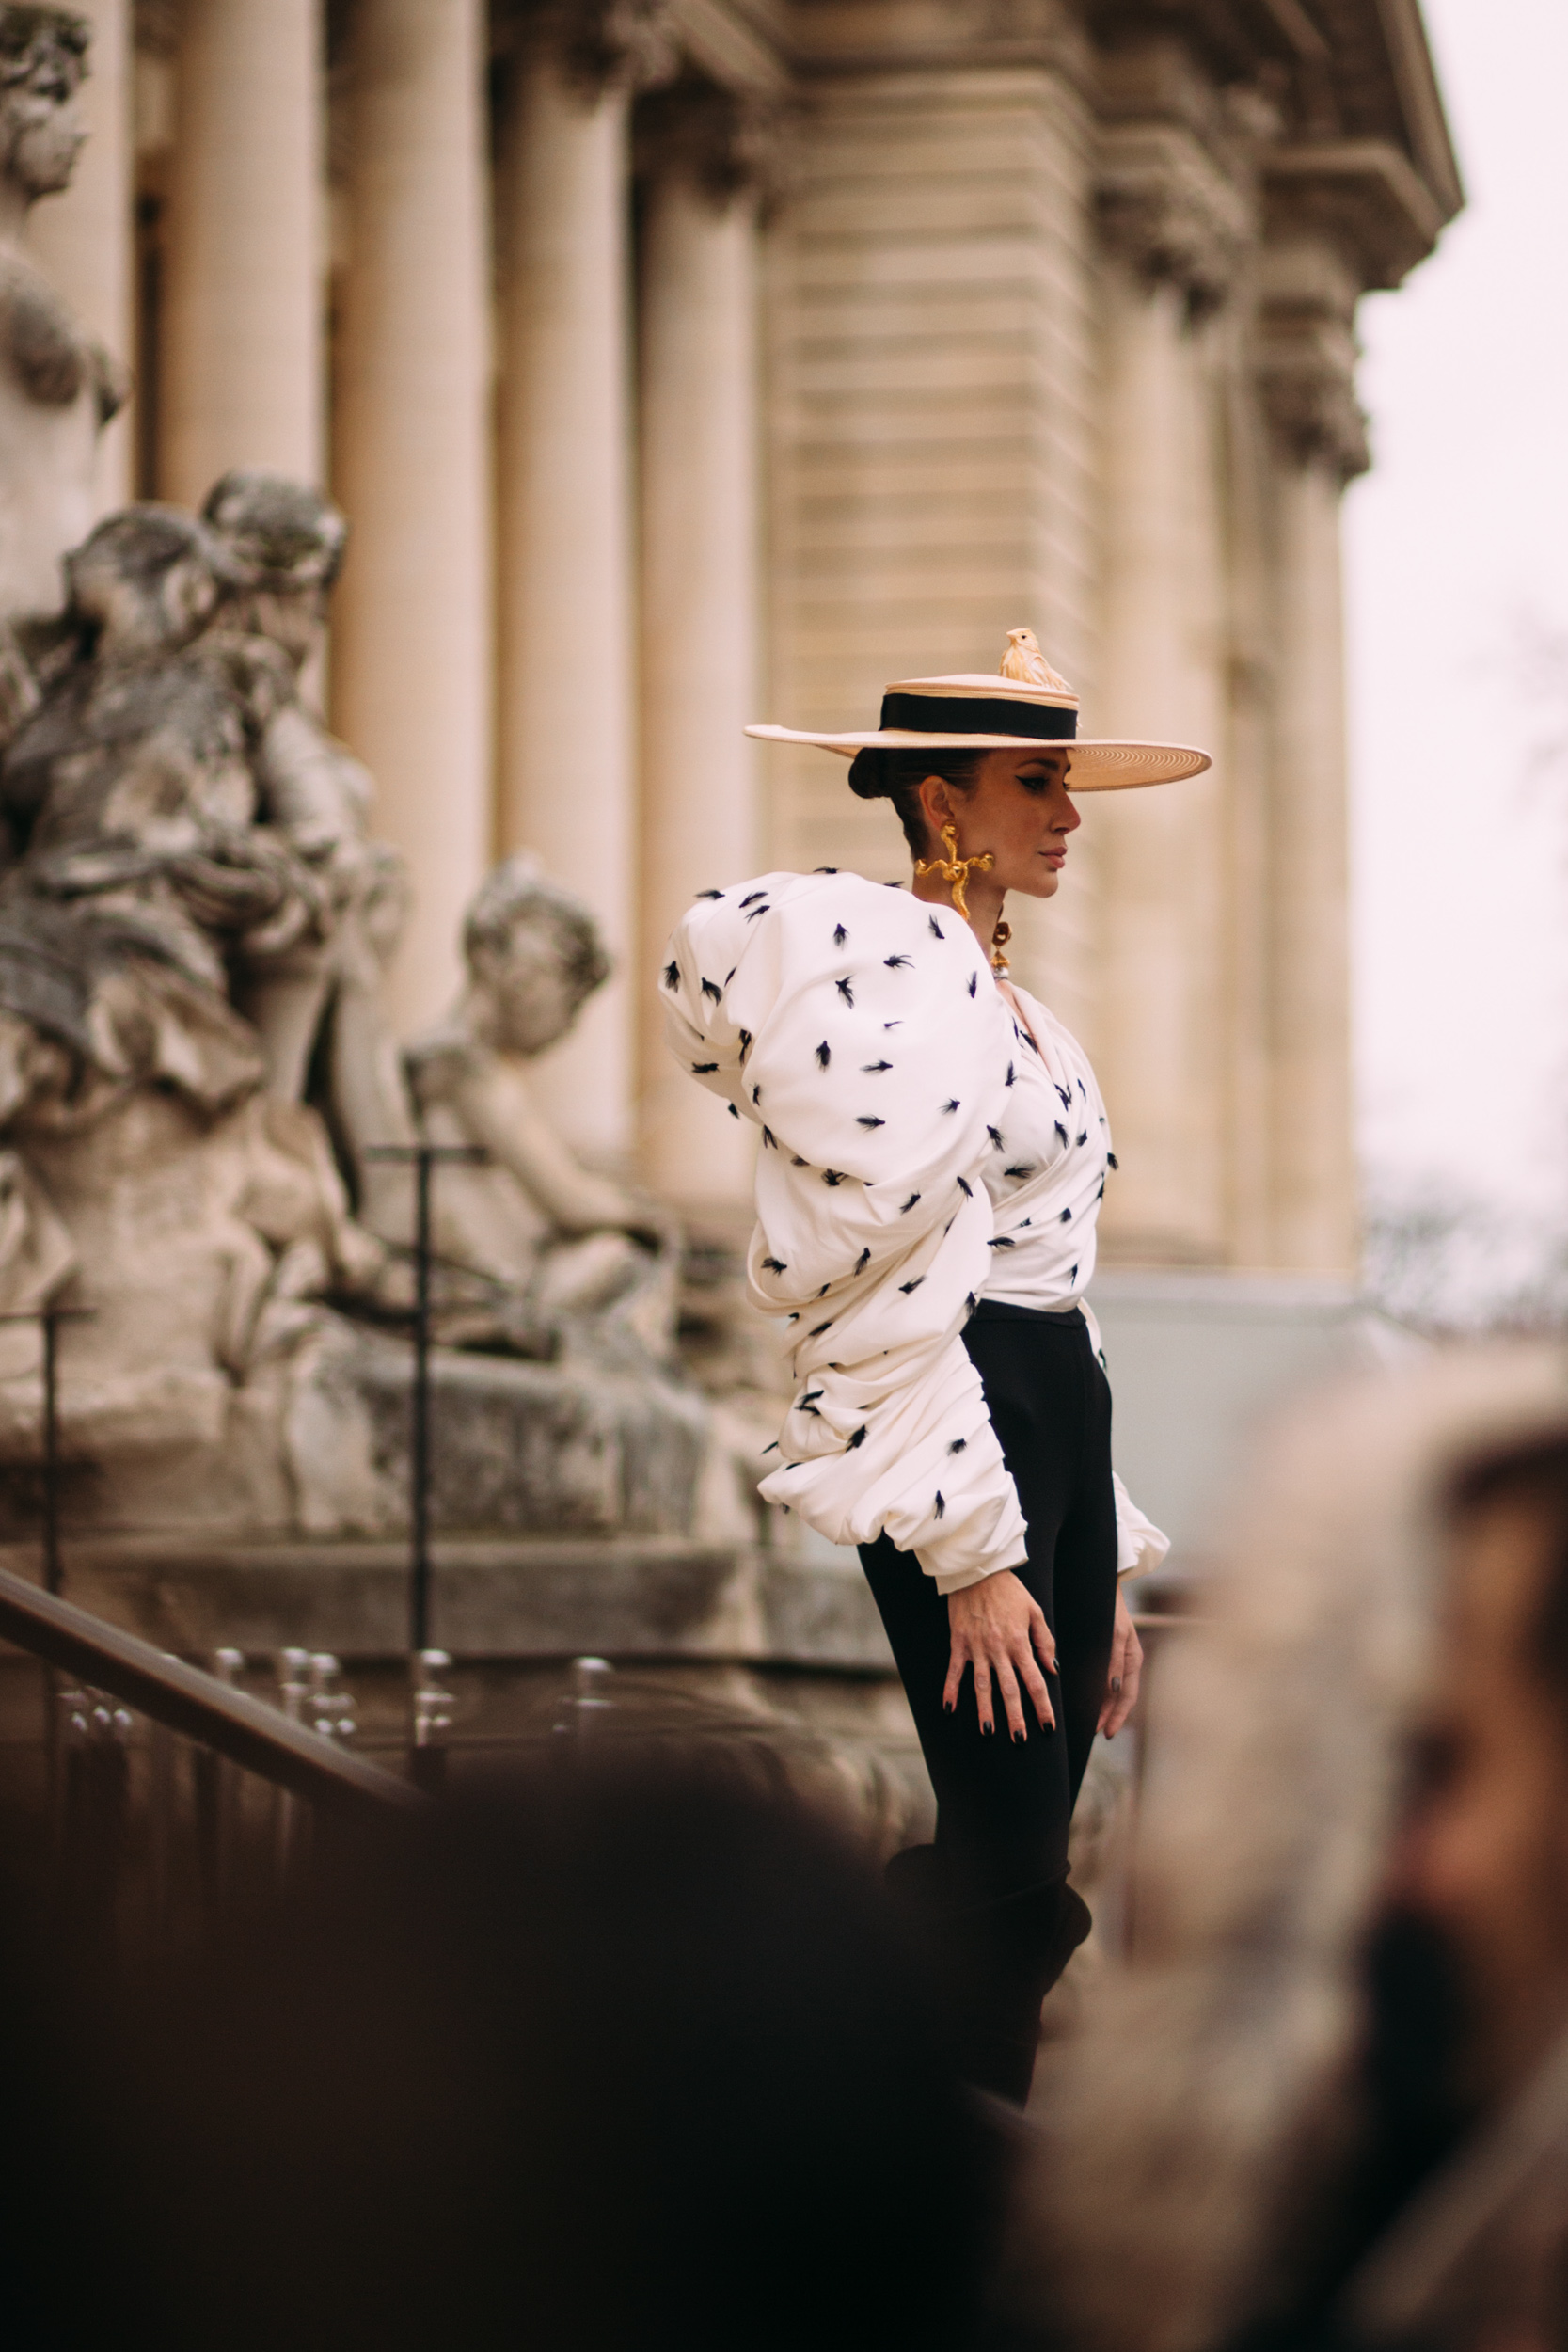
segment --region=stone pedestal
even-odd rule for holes
[[[332,661],[334,723],[377,780],[373,827],[407,857],[414,894],[413,916],[388,981],[393,1022],[405,1034],[429,1025],[459,984],[461,914],[490,863],[491,666],[488,274],[485,190],[484,15],[477,0],[363,0],[355,15],[348,243],[334,433],[333,484],[354,533],[335,609]]]
[[[756,870],[753,748],[742,729],[756,713],[756,230],[752,199],[705,189],[693,174],[669,167],[650,191],[644,217],[641,402],[641,606],[642,818],[641,951],[642,1163],[649,1183],[665,1195],[702,1201],[750,1199],[754,1136],[676,1069],[664,1043],[660,1006],[650,981],[669,930],[700,888],[728,884]]]
[[[618,968],[564,1045],[540,1064],[541,1095],[577,1148],[616,1155],[631,1144],[634,1009],[644,977],[636,969],[633,601],[630,462],[627,93],[618,82],[573,80],[554,55],[530,53],[517,61],[507,124],[502,245],[504,266],[500,430],[499,695],[501,847],[536,851],[551,874],[591,906]]]
[[[322,476],[325,419],[324,297],[323,15],[320,0],[188,0],[181,14],[176,70],[176,119],[167,199],[161,318],[159,448],[160,496],[196,507],[217,476],[234,466],[267,466],[311,483]]]

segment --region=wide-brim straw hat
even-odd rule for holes
[[[895,682],[885,688],[878,727],[841,733],[820,733],[765,724],[749,725],[746,734],[760,740],[809,744],[851,757],[862,749],[953,751],[1029,750],[1048,746],[1069,750],[1070,761],[1067,781],[1070,791],[1127,788],[1175,781],[1201,773],[1212,766],[1211,755],[1196,746],[1078,737],[1079,697],[1046,662],[1031,631],[1012,629],[999,674],[964,674]]]

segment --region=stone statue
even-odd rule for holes
[[[84,135],[74,112],[91,32],[86,20],[55,8],[0,5],[0,741],[33,700],[32,636],[61,612],[66,596],[61,559],[86,537],[93,519],[96,445],[103,427],[124,402],[128,383],[119,364],[91,340],[23,247],[26,217],[35,201],[68,186]]]
[[[587,997],[608,977],[610,964],[588,910],[545,876],[531,857],[514,857],[496,868],[477,895],[464,923],[467,982],[448,1019],[408,1049],[405,1065],[423,1130],[434,1143],[478,1146],[487,1154],[484,1165],[443,1167],[436,1195],[436,1246],[453,1266],[483,1274],[523,1307],[528,1321],[544,1327],[611,1311],[657,1355],[668,1354],[673,1327],[673,1238],[658,1212],[612,1179],[583,1168],[539,1109],[531,1093],[527,1064],[567,1033]]]

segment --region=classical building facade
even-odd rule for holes
[[[1087,730],[1202,740],[1216,763],[1197,784],[1090,802],[1062,897],[1016,917],[1022,975],[1084,1035],[1103,1077],[1123,1166],[1104,1227],[1108,1251],[1142,1263],[1342,1271],[1354,1262],[1338,501],[1368,458],[1354,379],[1355,303],[1426,256],[1462,196],[1416,0],[78,0],[95,25],[87,151],[72,189],[35,216],[45,264],[139,382],[104,451],[103,505],[148,494],[194,504],[227,467],[263,463],[326,482],[353,524],[325,683],[335,722],[379,780],[379,827],[409,858],[417,902],[390,986],[404,1027],[432,1018],[455,980],[460,911],[495,853],[528,847],[596,909],[620,971],[545,1079],[563,1126],[684,1202],[736,1203],[747,1189],[746,1139],[665,1062],[649,977],[669,922],[696,888],[773,865],[901,870],[890,812],[854,802],[832,757],[749,746],[746,718],[820,725],[871,714],[889,677],[995,666],[1007,626],[1026,621],[1084,694]]]

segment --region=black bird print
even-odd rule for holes
[[[907,955],[900,953],[883,959],[885,967],[891,969],[907,968],[911,966],[912,960]]]
[[[948,1449],[950,1454],[956,1454],[967,1449],[967,1439],[961,1437],[950,1442]]]
[[[754,1105],[760,1104],[761,1084],[753,1084],[752,1090],[752,1098]]]
[[[952,1098],[942,1105],[942,1114],[948,1115],[956,1112],[960,1106],[959,1098]]]
[[[857,1119],[857,1123],[867,1129],[877,1129],[885,1125],[886,1121],[880,1118],[873,1116],[862,1116]]]
[[[745,909],[766,897],[766,892],[763,888],[750,894],[738,902],[740,908]]]
[[[933,1515],[939,1521],[944,1517],[946,1505],[944,1498],[940,1488],[935,1495],[933,1508]]]
[[[704,977],[701,982],[701,994],[710,998],[716,1004],[721,1000],[721,991],[718,985]]]
[[[837,991],[852,1009],[854,1002],[851,981],[848,977],[839,978],[835,984]]]
[[[761,1130],[763,1145],[767,1148],[777,1149],[777,1140],[771,1130],[765,1124]]]
[[[1006,1068],[1005,1085],[1010,1089],[1015,1083],[1015,1071],[1013,1063],[1009,1061]]]
[[[664,986],[673,992],[679,986],[679,964],[673,961],[664,967],[662,977]]]
[[[745,919],[749,922],[758,919],[770,911],[767,904],[753,907],[747,914]]]
[[[944,941],[945,935],[934,916],[928,916],[928,928],[931,934],[940,941]]]
[[[847,1450],[855,1450],[863,1443],[867,1434],[867,1424],[861,1424],[847,1441]]]
[[[796,1409],[816,1412],[816,1402],[825,1392],[823,1389],[819,1388],[814,1391],[808,1390],[798,1401]]]
[[[717,1061],[691,1065],[693,1074],[708,1074],[716,1073],[719,1067]]]
[[[812,870],[816,874],[830,876],[836,875],[839,869],[824,866]]]
[[[883,1059],[873,1063],[862,1066],[863,1074],[879,1074],[892,1069],[893,1065],[888,1061]]]
[[[917,1203],[921,1197],[918,1191],[911,1194],[902,1206],[899,1214],[906,1214]]]
[[[787,1269],[787,1262],[779,1261],[776,1257],[768,1256],[761,1262],[764,1269],[780,1274]]]
[[[822,1285],[816,1295],[818,1298],[826,1295],[831,1286],[831,1282]]]
[[[726,975],[724,985],[726,988],[730,981],[734,978],[736,967],[733,967]]]
[[[1004,1171],[1006,1178],[1023,1180],[1035,1172],[1031,1164],[1014,1164]]]
[[[969,978],[968,993],[972,999],[975,997],[977,986],[977,976],[972,972]]]
[[[842,946],[847,941],[848,935],[845,927],[840,923],[835,927],[832,936],[834,946]]]
[[[986,1130],[994,1149],[1002,1152],[1005,1148],[1004,1137],[999,1131],[988,1123]]]
[[[977,1298],[975,1294],[972,1292],[966,1295],[966,1306],[968,1312],[972,1317],[977,1307]]]
[[[1009,1248],[1017,1246],[1011,1236],[994,1236],[989,1240],[987,1246],[994,1249],[999,1248]]]
[[[1079,1269],[1076,1263],[1071,1268],[1069,1272],[1069,1282],[1076,1280]]]
[[[922,1277],[913,1279],[910,1281],[898,1286],[902,1295],[911,1295],[914,1290],[921,1286],[927,1278]]]
[[[1071,1221],[1072,1214],[1070,1207],[1064,1209],[1060,1214],[1058,1222],[1065,1223]]]
[[[1113,1170],[1118,1170],[1119,1164],[1114,1152],[1107,1152],[1107,1167]]]
[[[823,1170],[823,1182],[831,1187],[837,1187],[846,1181],[844,1172],[827,1169]]]
[[[773,1440],[762,1450],[764,1456],[768,1454],[779,1450],[778,1445],[778,1440]]]
[[[732,1102],[725,1106],[732,1117],[739,1119],[741,1115],[735,1104]]]
[[[752,1033],[742,1027],[738,1031],[740,1061],[743,1063],[754,1041]]]
[[[901,1020],[894,1020],[883,1023],[884,1032],[903,1025]]]
[[[709,888],[700,891],[696,895],[697,898],[716,901],[721,899],[723,893],[716,889]]]
[[[825,1069],[831,1064],[831,1049],[827,1041],[823,1040],[815,1050],[816,1059],[820,1068]]]
[[[814,1339],[832,1327],[832,1319],[828,1319],[812,1329],[807,1336]]]
[[[971,1186],[965,1179],[960,1176],[956,1179],[959,1188],[967,1198],[973,1198],[973,1191]]]
[[[866,1247],[863,1250],[853,1269],[853,1273],[857,1276],[863,1271],[870,1260],[871,1254],[870,1248]]]
[[[1085,1145],[1088,1139],[1086,1133],[1080,1133],[1076,1139],[1077,1146],[1081,1148]]]
[[[1069,1144],[1069,1138],[1067,1127],[1058,1120],[1055,1123],[1055,1133],[1060,1137],[1064,1149]]]

